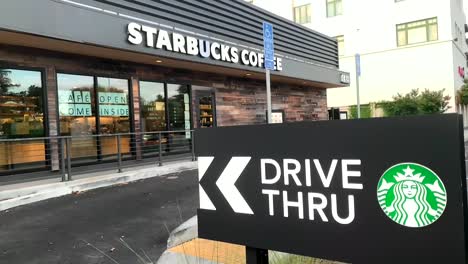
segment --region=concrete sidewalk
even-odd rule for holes
[[[182,171],[196,169],[198,163],[191,161],[178,161],[176,162],[168,162],[160,167],[156,165],[149,165],[127,169],[120,173],[113,171],[92,173],[75,176],[72,181],[62,182],[58,178],[41,180],[0,186],[0,212],[10,208],[35,202],[79,192],[126,183]]]

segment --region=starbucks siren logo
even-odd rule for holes
[[[414,163],[400,163],[389,168],[381,177],[378,184],[377,191],[378,201],[380,206],[388,217],[397,223],[409,227],[423,227],[431,224],[437,220],[443,213],[445,209],[447,201],[447,194],[443,183],[439,177],[430,169],[422,165]]]

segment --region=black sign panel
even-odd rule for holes
[[[203,238],[351,263],[466,263],[466,216],[466,189],[462,124],[460,116],[451,114],[418,117],[313,122],[206,129],[197,130],[195,134],[196,152],[199,159],[200,205],[198,212],[199,236]]]

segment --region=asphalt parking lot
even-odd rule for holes
[[[196,171],[187,171],[119,186],[80,193],[14,208],[0,213],[0,264],[37,264],[41,263],[56,264],[67,264],[154,263],[166,248],[167,239],[171,231],[184,221],[195,215],[198,204],[198,189]]]

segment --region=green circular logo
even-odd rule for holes
[[[384,172],[379,181],[377,188],[377,194],[379,205],[388,217],[398,224],[408,227],[423,227],[431,224],[438,220],[443,213],[447,203],[447,194],[444,184],[434,171],[422,165],[414,163],[400,163],[391,167]]]

